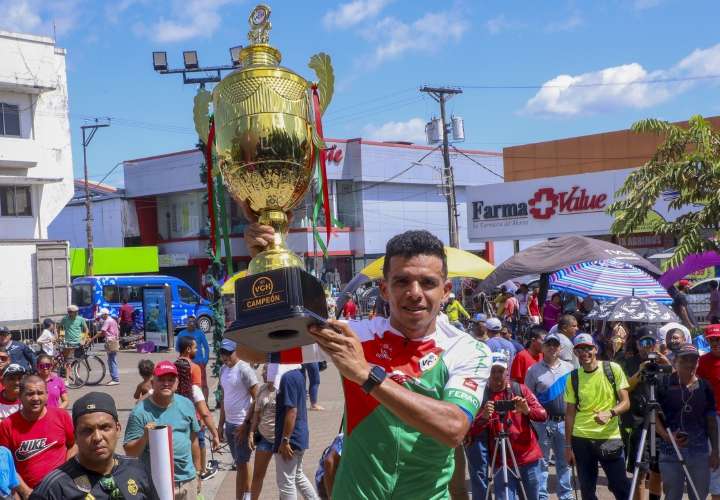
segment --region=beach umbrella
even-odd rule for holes
[[[625,297],[602,303],[597,303],[591,311],[585,318],[589,320],[618,321],[648,323],[661,323],[676,322],[680,320],[675,313],[668,307],[656,301],[638,297]]]
[[[589,261],[571,265],[550,274],[549,279],[550,288],[582,297],[589,296],[596,300],[604,301],[631,296],[641,297],[667,304],[671,303],[672,299],[658,281],[641,269],[622,261],[611,259],[600,261]]]

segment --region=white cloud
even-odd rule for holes
[[[545,31],[552,33],[556,32],[571,31],[583,24],[584,21],[582,17],[579,13],[574,13],[566,19],[548,24],[545,29]]]
[[[409,24],[403,22],[391,17],[387,17],[377,22],[375,26],[365,31],[364,36],[369,40],[377,42],[374,52],[368,62],[372,65],[376,65],[388,60],[397,58],[409,51],[417,51],[434,52],[447,43],[459,41],[470,26],[458,12],[444,11],[435,13],[427,13],[422,17]]]
[[[403,122],[390,121],[380,125],[370,124],[363,127],[364,137],[370,140],[385,141],[406,141],[416,143],[424,143],[426,139],[425,134],[425,120],[416,117]]]
[[[351,27],[376,16],[380,13],[385,6],[389,4],[392,0],[355,0],[340,5],[335,9],[326,12],[323,18],[323,24],[328,29],[334,29]]]
[[[558,115],[572,116],[585,113],[602,112],[626,108],[642,109],[659,104],[703,82],[702,77],[720,75],[720,43],[710,48],[696,50],[671,67],[650,72],[638,63],[631,63],[577,75],[559,75],[546,82],[540,90],[526,103],[524,111],[531,114]],[[700,78],[697,80],[648,83],[649,80],[683,79],[684,78]]]
[[[16,32],[50,36],[54,34],[63,35],[72,30],[78,23],[78,18],[83,11],[80,5],[80,0],[56,0],[51,2],[40,0],[0,0],[0,29]]]
[[[136,23],[133,27],[133,31],[140,36],[146,36],[159,43],[173,43],[201,37],[207,38],[213,35],[220,26],[222,18],[219,11],[228,4],[237,2],[239,0],[174,0],[171,10],[172,17],[162,17],[148,26],[144,23]]]

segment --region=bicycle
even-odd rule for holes
[[[102,357],[96,354],[90,354],[92,344],[85,344],[78,347],[73,347],[74,355],[70,363],[69,373],[67,375],[66,382],[67,388],[76,389],[88,385],[99,385],[105,377],[107,370],[106,364]],[[60,373],[64,372],[66,360],[63,354],[65,347],[61,345],[60,351],[56,362]]]

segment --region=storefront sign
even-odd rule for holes
[[[189,261],[189,254],[162,254],[158,256],[159,267],[178,267],[187,266]]]
[[[631,169],[537,179],[471,187],[467,187],[468,226],[469,240],[474,241],[499,240],[554,237],[571,234],[588,235],[598,235],[609,234],[614,218],[605,212],[614,200],[616,191],[622,186]],[[668,200],[658,200],[654,210],[666,220],[669,216]]]

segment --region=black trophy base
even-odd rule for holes
[[[240,344],[262,352],[274,352],[314,343],[316,341],[308,334],[308,326],[327,321],[327,304],[324,289],[319,281],[301,268],[288,267],[257,274],[238,279],[235,284],[236,320],[227,328],[224,336]]]

